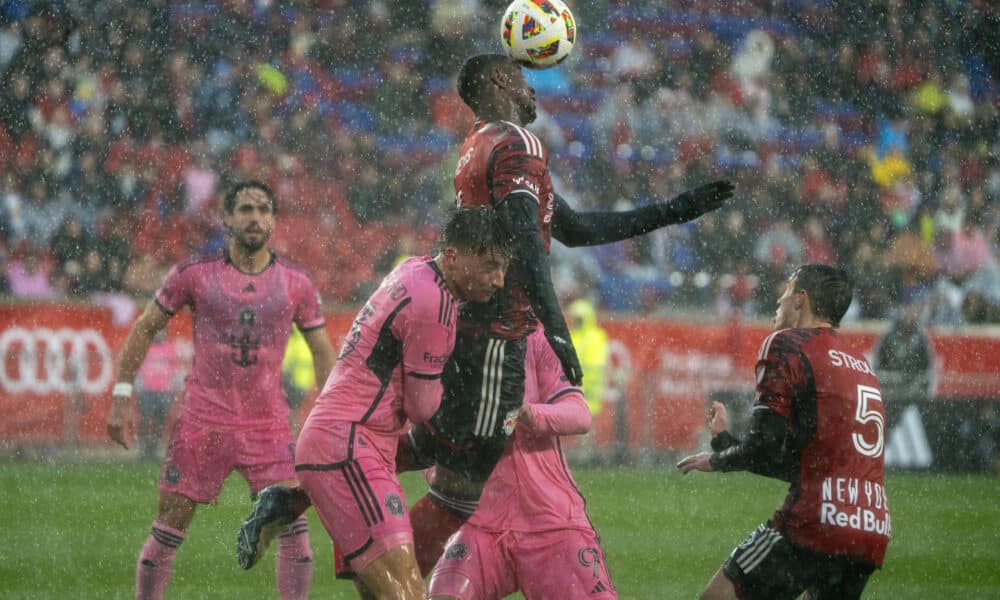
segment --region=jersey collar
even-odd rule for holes
[[[274,251],[269,249],[270,257],[267,265],[260,272],[254,273],[246,272],[237,267],[232,260],[227,246],[223,249],[224,261],[240,273],[245,275],[252,276],[260,275],[269,269],[273,265],[274,265],[277,259],[277,255]]]

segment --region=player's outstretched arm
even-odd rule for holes
[[[568,247],[599,245],[636,237],[666,226],[690,221],[702,215],[717,209],[733,195],[734,187],[729,181],[720,180],[687,191],[666,202],[651,205],[627,211],[578,212],[573,210],[564,199],[556,195],[553,223],[553,237]]]
[[[538,205],[536,200],[525,194],[515,193],[505,198],[500,207],[507,212],[516,246],[513,262],[526,276],[524,283],[533,309],[544,328],[545,335],[562,365],[565,374],[572,384],[578,386],[582,383],[582,370],[552,283],[549,260],[539,235]]]
[[[117,382],[112,393],[112,406],[107,419],[107,431],[110,439],[124,447],[128,447],[126,442],[127,430],[132,424],[132,383],[147,353],[155,335],[166,326],[171,316],[154,302],[150,302],[130,330],[120,357]]]
[[[731,471],[746,470],[754,473],[787,481],[790,477],[784,458],[784,442],[787,429],[787,421],[784,417],[766,408],[757,407],[754,413],[750,431],[747,438],[711,455],[710,460],[713,471]]]

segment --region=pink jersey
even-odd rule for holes
[[[171,392],[182,367],[180,355],[174,342],[155,343],[150,346],[138,373],[142,389],[152,392],[161,393]]]
[[[454,349],[458,300],[447,290],[442,273],[430,257],[414,257],[401,262],[384,280],[358,314],[345,340],[338,359],[306,423],[306,428],[323,430],[347,445],[354,442],[342,435],[344,424],[359,424],[368,432],[366,439],[375,446],[388,464],[394,465],[397,436],[409,422],[422,422],[431,416],[440,404],[442,371]],[[341,458],[348,457],[349,447],[341,451]]]
[[[469,523],[488,531],[541,532],[575,527],[588,530],[592,528],[584,509],[584,500],[569,471],[558,436],[585,434],[591,427],[591,414],[580,389],[567,381],[559,361],[539,328],[529,336],[525,362],[526,380],[524,401],[531,411],[534,422],[531,428],[522,423],[517,424],[512,439],[487,482],[478,506]]]
[[[182,414],[199,422],[228,430],[287,428],[289,409],[281,385],[281,364],[293,324],[306,331],[326,326],[317,292],[308,275],[300,268],[275,255],[266,269],[256,274],[243,273],[229,260],[227,251],[179,262],[170,272],[155,296],[156,304],[170,316],[189,305],[193,315],[194,364],[187,380]]]

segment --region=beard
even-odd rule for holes
[[[234,240],[240,248],[248,252],[255,252],[260,250],[265,247],[270,237],[270,232],[266,231],[262,231],[256,239],[249,237],[245,232],[239,231],[241,232],[234,232],[233,237]]]

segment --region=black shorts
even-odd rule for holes
[[[818,553],[798,546],[788,541],[767,522],[759,527],[735,548],[723,565],[724,572],[733,583],[740,600],[762,599],[774,600],[798,598],[804,591],[809,590],[810,600],[859,599],[875,566],[849,557]]]
[[[430,451],[418,436],[419,454],[433,457],[435,462],[473,481],[485,482],[498,461],[512,433],[518,412],[522,405],[524,396],[526,339],[508,340],[460,332],[457,334],[455,349],[442,377],[443,391],[440,408],[427,424],[434,441],[434,448]]]

